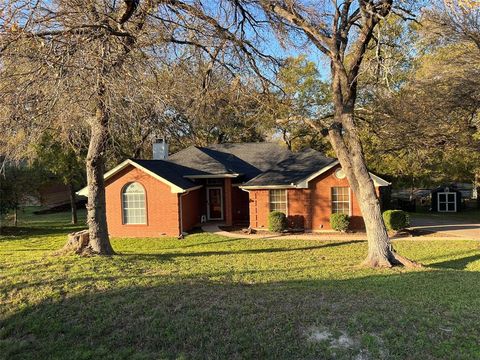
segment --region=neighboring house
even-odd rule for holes
[[[274,210],[282,211],[287,215],[291,227],[312,231],[330,229],[330,216],[332,212],[341,212],[351,216],[353,229],[360,229],[364,226],[359,207],[337,160],[327,157],[316,151],[309,149],[295,154],[275,143],[250,143],[214,145],[209,147],[190,147],[168,157],[168,146],[162,142],[154,144],[154,160],[126,160],[105,174],[107,221],[111,236],[136,237],[155,237],[161,235],[178,235],[191,229],[206,221],[217,221],[229,225],[236,224],[249,225],[252,229],[268,228],[268,213]],[[379,194],[380,188],[390,186],[388,182],[372,174],[372,178]],[[87,196],[87,189],[83,188],[78,194]]]

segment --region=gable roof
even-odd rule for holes
[[[241,176],[244,181],[251,179],[274,166],[280,161],[289,157],[292,153],[287,149],[275,143],[237,143],[233,144],[218,144],[207,147],[200,147],[192,146],[181,151],[169,157],[169,161],[188,167],[192,169],[192,174],[187,174],[188,177],[197,177],[207,175],[230,175],[233,177]]]
[[[295,153],[276,143],[240,143],[236,144],[220,144],[207,147],[192,146],[170,156],[168,160],[152,160],[128,159],[103,175],[105,180],[130,165],[139,169],[170,186],[172,193],[182,193],[200,187],[193,179],[205,177],[223,177],[238,178],[237,183],[244,183],[241,187],[246,189],[286,187],[307,188],[309,181],[339,164],[338,160],[327,157],[317,151],[310,149]],[[376,186],[386,186],[391,184],[375,175],[370,174]],[[89,189],[85,188],[76,193],[80,195],[87,195]]]
[[[185,174],[190,172],[191,169],[175,163],[169,161],[163,160],[150,160],[132,159],[133,162],[137,164],[142,168],[147,170],[166,181],[175,185],[183,190],[187,190],[193,188],[197,186],[194,182],[185,177]]]
[[[326,167],[331,164],[336,162],[336,159],[326,157],[322,154],[312,149],[308,149],[298,153],[291,153],[289,157],[279,162],[275,166],[259,175],[246,183],[243,187],[272,186],[290,186],[295,185],[305,179],[310,175]]]
[[[172,193],[182,193],[199,187],[192,181],[183,176],[184,167],[164,160],[149,160],[127,159],[114,168],[104,174],[104,180],[107,180],[120,171],[129,166],[132,166],[141,170],[162,182],[170,186]],[[88,196],[88,187],[85,187],[77,192],[77,195]]]
[[[271,169],[263,173],[251,180],[245,183],[241,188],[246,189],[271,188],[308,188],[308,183],[322,174],[338,165],[339,161],[336,159],[326,157],[322,154],[312,149],[308,149],[294,155],[290,158],[281,162]],[[392,184],[369,171],[369,173],[371,178],[375,186],[388,186]]]

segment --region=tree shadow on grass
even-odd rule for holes
[[[67,359],[91,358],[112,359],[192,358],[225,359],[255,358],[270,359],[338,359],[373,358],[403,359],[421,351],[423,358],[446,358],[455,356],[473,359],[480,349],[476,336],[465,337],[465,333],[480,334],[480,325],[477,320],[480,313],[478,275],[473,272],[433,271],[371,276],[345,280],[324,280],[292,281],[252,284],[210,282],[196,278],[177,280],[167,278],[141,286],[120,282],[122,287],[73,295],[68,292],[0,319],[0,357],[11,359],[40,359],[44,358]],[[342,347],[337,340],[343,333],[351,340]],[[329,333],[331,337],[321,340],[315,333]]]
[[[0,241],[20,240],[25,239],[29,237],[48,236],[66,235],[68,233],[85,229],[85,225],[68,225],[58,226],[58,223],[57,226],[44,226],[26,227],[22,226],[14,227],[4,227],[0,228],[0,235],[5,238],[0,238]]]
[[[342,246],[359,243],[359,241],[344,241],[340,242],[333,242],[314,246],[291,248],[269,248],[253,249],[239,250],[217,251],[182,252],[164,252],[156,254],[155,253],[121,252],[117,255],[124,256],[129,256],[138,259],[142,258],[149,259],[151,258],[159,260],[168,261],[177,257],[195,257],[214,256],[250,254],[262,254],[275,253],[299,251],[314,250],[325,248]],[[211,243],[215,245],[215,242]]]
[[[435,263],[429,265],[430,267],[439,268],[452,269],[463,270],[467,268],[470,263],[480,260],[480,254],[476,254],[476,255],[469,256],[457,259],[451,260]]]

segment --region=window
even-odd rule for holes
[[[270,212],[275,211],[279,211],[285,213],[283,214],[287,214],[287,194],[286,190],[270,190],[269,193]]]
[[[332,187],[332,213],[340,213],[350,215],[350,189],[347,187]]]
[[[126,224],[146,224],[146,210],[145,195],[145,191],[142,185],[138,183],[134,182],[127,185],[123,188],[122,195],[123,223]]]
[[[457,194],[453,192],[439,192],[437,196],[438,196],[438,212],[456,212],[456,196]]]

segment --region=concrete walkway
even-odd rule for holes
[[[366,233],[356,233],[348,234],[327,232],[323,233],[308,233],[286,234],[276,234],[264,233],[248,234],[236,232],[230,232],[220,229],[221,224],[207,224],[201,227],[203,231],[227,237],[235,238],[256,239],[294,239],[317,240],[355,240],[362,241],[366,240]]]
[[[266,233],[248,234],[236,232],[230,232],[220,229],[221,224],[207,224],[202,226],[202,230],[209,233],[232,238],[253,239],[294,239],[336,241],[366,241],[366,233],[347,233],[349,234],[330,232],[300,233],[296,234],[274,235]],[[473,240],[480,241],[480,230],[477,234],[465,233],[446,234],[444,233],[424,235],[412,237],[395,237],[392,239],[399,240]]]
[[[411,219],[411,228],[414,229],[429,232],[434,236],[448,237],[468,239],[480,240],[480,218],[477,222],[465,221],[461,219],[458,219],[451,217],[417,216]]]

